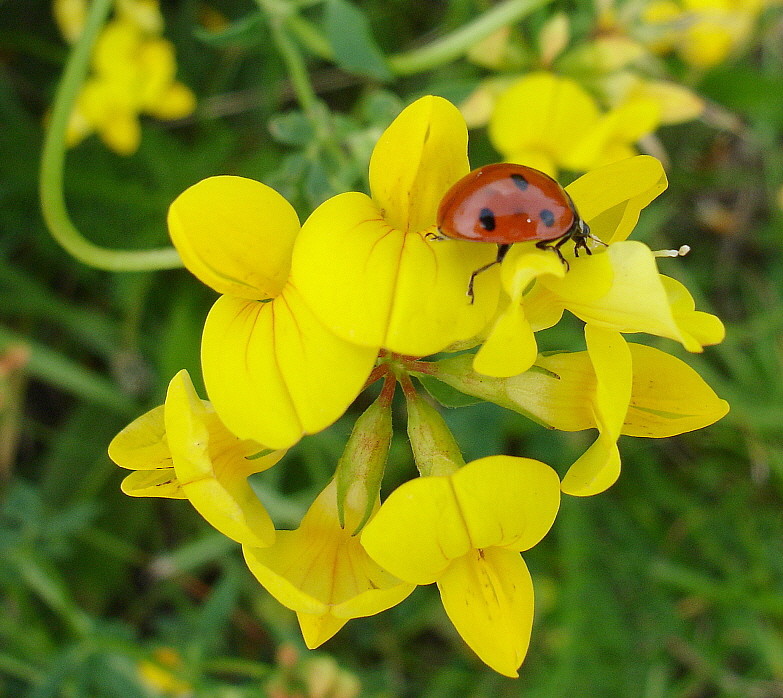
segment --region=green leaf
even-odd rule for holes
[[[345,0],[327,0],[324,21],[327,38],[334,51],[335,63],[346,71],[382,80],[390,80],[392,76],[380,49],[375,41],[364,13]]]
[[[290,111],[286,113],[274,115],[269,119],[268,128],[271,136],[277,141],[284,144],[298,146],[304,146],[308,145],[314,141],[316,136],[311,122],[306,118],[302,112],[296,111]]]
[[[432,377],[422,375],[417,377],[430,396],[442,405],[446,407],[452,408],[468,406],[482,402],[481,399],[465,394],[450,386]]]
[[[29,375],[87,400],[101,405],[119,414],[131,414],[135,408],[133,402],[119,391],[117,387],[104,377],[62,355],[50,348],[32,341],[5,328],[0,327],[0,348],[12,344],[26,345],[30,352],[30,357],[26,369]]]

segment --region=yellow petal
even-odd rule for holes
[[[534,460],[507,456],[492,456],[469,463],[451,476],[430,476],[407,482],[391,494],[362,532],[362,545],[376,562],[396,576],[411,583],[426,584],[438,580],[451,561],[464,555],[472,548],[499,546],[518,551],[526,549],[537,543],[550,528],[559,506],[559,478],[549,466]]]
[[[491,269],[476,278],[475,304],[468,303],[467,288],[472,271],[493,260],[496,254],[495,246],[468,242],[426,240],[419,232],[406,234],[389,226],[372,200],[360,193],[346,193],[332,198],[320,206],[304,224],[294,250],[291,281],[322,322],[344,340],[371,347],[383,346],[395,352],[421,356],[437,352],[449,345],[477,334],[488,322],[496,308],[499,289],[497,270]]]
[[[120,155],[127,156],[131,155],[137,151],[141,140],[141,128],[136,114],[120,111],[111,113],[105,121],[97,125],[96,129],[101,138],[107,146]]]
[[[139,85],[139,104],[144,107],[153,106],[165,90],[168,85],[172,83],[176,74],[176,59],[173,45],[167,40],[159,38],[154,38],[143,41],[136,53],[135,58],[139,66],[140,73],[143,78]]]
[[[549,154],[560,165],[560,158],[570,152],[582,136],[598,120],[598,108],[591,96],[575,81],[544,72],[535,72],[523,77],[498,98],[489,126],[489,136],[494,146],[509,160],[511,155],[526,151],[536,150]]]
[[[334,617],[331,613],[313,614],[298,612],[297,617],[305,644],[308,649],[315,649],[331,638],[347,623],[349,619],[339,619]]]
[[[588,351],[596,376],[596,386],[593,407],[600,436],[591,446],[569,469],[561,484],[563,492],[576,496],[588,496],[602,492],[615,482],[620,473],[620,458],[616,443],[621,432],[630,401],[633,377],[631,353],[622,335],[618,332],[587,325],[585,329]]]
[[[654,256],[647,246],[634,240],[611,244],[606,253],[613,269],[613,282],[609,292],[597,299],[583,300],[578,290],[548,279],[541,280],[551,290],[558,293],[566,308],[587,323],[622,332],[643,332],[680,341],[689,351],[699,351],[700,347],[689,334],[683,333],[675,317],[661,277],[658,273]],[[593,262],[586,259],[585,264]]]
[[[276,451],[258,458],[250,458],[264,448],[254,441],[239,440],[224,427],[209,404],[199,399],[186,371],[181,371],[170,381],[165,408],[166,432],[177,478],[185,495],[201,515],[220,532],[242,544],[260,546],[272,545],[275,536],[273,524],[265,509],[247,481],[248,476],[268,469],[281,459],[285,451]]]
[[[471,548],[470,538],[455,501],[450,479],[445,476],[431,476],[409,481],[394,490],[362,531],[361,538],[362,545],[373,560],[397,577],[413,584],[428,584],[436,581],[452,560],[466,554]]]
[[[488,376],[503,377],[516,375],[525,371],[534,363],[537,355],[537,345],[533,331],[520,304],[512,302],[498,318],[484,342],[474,358],[473,367],[477,372]]]
[[[532,581],[526,565],[518,553],[502,549],[492,548],[487,550],[474,551],[454,561],[438,581],[442,602],[450,619],[466,643],[489,667],[506,676],[514,677],[527,652],[533,620],[534,602]]]
[[[661,108],[661,123],[666,124],[683,123],[700,117],[705,109],[705,101],[686,86],[666,81],[650,81],[644,80],[639,82],[633,91],[633,96],[646,96],[657,100]]]
[[[173,468],[153,470],[139,470],[131,473],[121,482],[121,490],[127,495],[137,497],[160,497],[176,499],[185,499],[186,497],[177,479]]]
[[[450,186],[470,170],[467,155],[467,129],[463,118],[456,107],[442,97],[428,96],[419,99],[405,109],[384,132],[375,147],[370,161],[369,176],[372,197],[390,225],[403,232],[420,231],[435,223],[439,202]]]
[[[554,156],[543,150],[531,146],[526,148],[521,148],[503,153],[504,159],[510,162],[524,165],[536,169],[549,175],[554,178],[558,178],[559,166],[554,157]]]
[[[597,166],[598,162],[611,163],[614,157],[620,158],[626,152],[625,148],[618,151],[613,149],[614,144],[628,144],[636,141],[656,128],[660,119],[660,105],[651,98],[638,97],[634,98],[604,114],[592,129],[587,132],[566,158],[566,163],[570,170],[586,170]],[[614,156],[610,153],[614,150]]]
[[[539,542],[552,526],[560,504],[560,481],[554,470],[540,461],[503,455],[497,455],[476,460],[463,467],[451,477],[457,502],[469,534],[472,547],[485,549],[491,546],[503,547],[519,552],[529,549]]]
[[[664,275],[660,275],[660,279],[666,292],[675,321],[678,327],[685,338],[683,344],[690,351],[700,352],[703,346],[718,344],[725,338],[725,329],[720,319],[711,314],[695,310],[695,302],[686,287],[678,281]]]
[[[566,187],[580,214],[590,226],[593,233],[605,243],[616,242],[626,239],[637,223],[641,210],[667,188],[667,181],[661,162],[650,156],[641,155],[605,166],[587,173]]]
[[[633,386],[631,398],[622,433],[633,436],[659,438],[677,435],[707,426],[722,418],[729,410],[728,402],[718,398],[714,392],[692,368],[677,358],[657,349],[643,345],[630,344],[633,364]]]
[[[121,467],[133,470],[154,470],[172,468],[171,454],[165,439],[164,406],[161,405],[136,418],[113,438],[108,447],[108,454],[112,461]]]
[[[565,267],[551,252],[547,253],[551,260],[555,261],[560,268],[560,274],[542,275],[536,288],[543,287],[555,295],[565,299],[577,297],[582,302],[587,303],[602,298],[611,290],[614,279],[614,272],[612,264],[612,258],[606,254],[606,249],[598,248],[594,254],[590,255],[581,254],[580,258],[574,258],[572,251],[566,250],[569,261],[569,269],[567,273],[563,274]],[[533,305],[533,301],[526,296],[525,301],[526,308]],[[535,302],[540,303],[544,302],[544,298],[540,298]],[[543,308],[539,307],[538,312],[543,312]],[[547,303],[554,304],[550,298]]]
[[[206,320],[202,342],[202,364],[207,390],[217,412],[230,430],[242,438],[251,438],[275,449],[286,448],[294,443],[305,433],[316,433],[339,418],[361,389],[375,361],[376,350],[351,344],[339,339],[323,326],[302,301],[294,288],[288,285],[275,300],[265,303],[224,296],[215,303]]]
[[[335,483],[331,482],[317,498],[306,514],[296,531],[278,531],[276,543],[268,548],[243,548],[247,564],[262,585],[282,604],[299,613],[320,616],[330,615],[337,619],[346,619],[376,614],[398,603],[412,592],[413,586],[402,582],[384,570],[369,558],[360,543],[359,537],[340,527],[338,516]],[[310,637],[307,643],[317,641],[317,636],[335,625],[326,619],[305,619]]]
[[[169,85],[161,94],[154,104],[147,108],[147,112],[159,119],[168,120],[180,119],[190,115],[194,112],[196,105],[196,99],[194,93],[186,86],[179,82],[174,82]]]
[[[186,267],[203,282],[219,292],[253,300],[277,296],[288,278],[293,242],[299,230],[298,217],[289,203],[270,187],[250,179],[233,176],[218,176],[206,179],[190,187],[173,202],[169,210],[168,222],[170,235]]]
[[[54,0],[53,5],[53,13],[58,26],[64,38],[70,43],[74,43],[80,35],[84,26],[86,15],[86,0]]]
[[[506,395],[518,409],[543,425],[563,431],[577,431],[597,426],[592,405],[595,392],[595,373],[587,352],[575,352],[541,356],[536,360],[534,369],[508,379],[506,383]]]
[[[537,354],[537,344],[530,324],[527,320],[521,301],[523,294],[535,278],[546,275],[562,278],[565,274],[565,268],[558,257],[549,251],[536,250],[530,253],[524,245],[517,245],[509,251],[503,263],[501,275],[503,285],[511,300],[508,306],[498,317],[474,360],[474,369],[485,375],[500,377],[515,375],[527,370],[533,363]]]

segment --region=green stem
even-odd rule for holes
[[[290,9],[270,0],[257,0],[260,9],[267,15],[273,39],[285,63],[297,100],[309,119],[317,121],[316,107],[317,97],[312,87],[304,60],[296,46],[287,33],[284,26],[289,14]]]
[[[69,57],[55,96],[48,128],[45,134],[40,173],[39,192],[44,219],[52,235],[63,248],[80,261],[97,268],[114,271],[136,271],[175,268],[182,264],[174,247],[145,250],[116,250],[103,248],[92,243],[83,236],[71,221],[65,204],[63,186],[63,173],[66,147],[65,142],[68,123],[81,87],[86,77],[94,44],[113,4],[113,0],[94,0],[90,5],[84,28]]]
[[[501,28],[517,21],[526,15],[550,2],[552,0],[507,0],[495,6],[472,22],[445,36],[423,47],[389,57],[387,62],[392,71],[398,75],[408,75],[434,69],[458,58],[474,45]]]

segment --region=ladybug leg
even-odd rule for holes
[[[475,299],[474,294],[474,284],[476,276],[497,264],[501,263],[510,248],[510,244],[499,244],[496,259],[474,271],[471,275],[468,286],[467,293],[471,305],[473,304]]]
[[[429,231],[424,235],[424,239],[429,240],[435,240],[440,241],[448,239],[443,235],[438,231],[438,232]]]
[[[561,252],[560,247],[568,241],[572,237],[566,235],[554,244],[549,241],[541,241],[536,243],[536,247],[543,250],[550,250],[555,252],[562,264],[566,267],[566,271],[570,271],[570,265]]]

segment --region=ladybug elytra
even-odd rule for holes
[[[468,285],[468,295],[473,303],[473,285],[477,275],[503,260],[511,245],[518,242],[535,241],[539,249],[553,249],[568,270],[569,265],[559,249],[569,240],[574,240],[576,257],[580,248],[592,253],[586,242],[587,238],[601,242],[591,234],[589,228],[579,215],[571,198],[558,182],[546,174],[530,167],[508,163],[501,163],[478,168],[461,179],[449,189],[441,201],[437,215],[438,239],[470,240],[497,244],[498,252],[495,260],[473,272]]]

